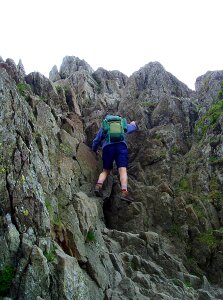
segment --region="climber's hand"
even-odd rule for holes
[[[92,149],[92,151],[95,155],[97,158],[99,154],[99,150],[93,151]]]

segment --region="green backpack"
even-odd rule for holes
[[[102,123],[103,133],[106,134],[106,138],[109,144],[110,143],[119,142],[124,140],[125,138],[125,134],[127,131],[127,120],[118,116],[116,116],[108,115],[103,121]]]

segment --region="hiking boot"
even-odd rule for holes
[[[126,190],[122,190],[119,197],[121,201],[122,200],[125,201],[129,203],[132,203],[134,200],[129,196],[129,192]]]
[[[102,197],[103,195],[102,189],[102,185],[96,184],[94,192],[96,197]]]
[[[122,190],[121,192],[121,196],[124,197],[128,197],[129,193],[127,190]]]

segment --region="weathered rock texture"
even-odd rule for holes
[[[0,296],[22,300],[89,299],[93,300],[194,299],[223,299],[223,188],[223,141],[222,137],[223,123],[223,71],[209,72],[197,79],[195,92],[191,90],[156,62],[147,64],[129,78],[118,71],[108,71],[101,68],[95,71],[84,61],[76,57],[65,57],[59,71],[55,65],[50,73],[50,80],[38,72],[26,75],[21,60],[18,66],[11,60],[0,60],[0,251]],[[139,125],[139,131],[128,137],[129,149],[129,189],[134,201],[131,205],[121,201],[117,196],[120,189],[116,170],[106,180],[102,199],[95,198],[93,194],[94,184],[101,168],[101,159],[91,152],[90,144],[100,125],[102,117],[106,111],[118,112],[126,116],[129,121],[134,119]]]

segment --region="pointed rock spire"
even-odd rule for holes
[[[55,82],[61,79],[58,69],[56,65],[55,64],[49,73],[49,79],[53,82]]]
[[[17,66],[17,69],[19,77],[21,77],[23,80],[25,76],[26,76],[25,69],[24,67],[21,59],[19,59],[19,62]]]

